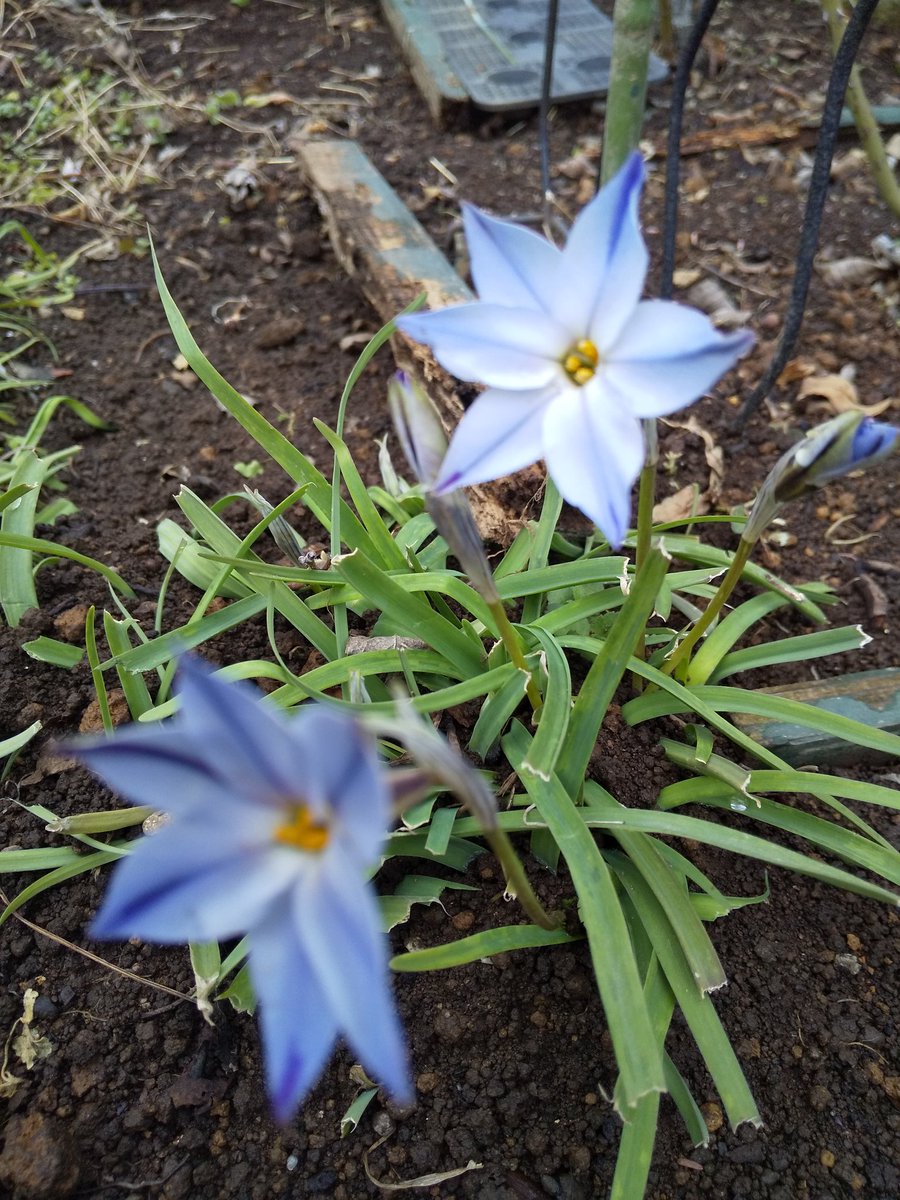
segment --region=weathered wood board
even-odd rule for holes
[[[428,309],[474,300],[473,294],[429,236],[355,142],[343,140],[310,141],[298,149],[301,168],[312,189],[339,262],[359,286],[385,324],[424,291]],[[449,435],[464,411],[453,379],[439,366],[427,348],[398,334],[391,342],[397,364],[421,381],[436,405]],[[507,545],[518,530],[521,521],[502,506],[495,491],[475,487],[470,493],[481,533],[488,539]]]
[[[823,711],[855,719],[872,728],[900,734],[900,667],[847,674],[831,678],[756,690],[790,699],[805,702]],[[826,766],[845,765],[885,758],[877,753],[835,737],[821,730],[746,714],[733,714],[734,723],[745,732],[793,765]]]

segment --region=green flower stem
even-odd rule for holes
[[[874,180],[883,200],[896,216],[900,216],[900,188],[889,161],[877,122],[864,90],[860,68],[855,64],[851,71],[846,96],[847,104],[851,111],[862,145],[867,156]],[[847,23],[839,0],[820,0],[828,23],[834,51],[838,50]]]
[[[644,118],[648,65],[657,0],[616,0],[613,14],[614,32],[601,164],[601,186],[612,178],[638,143]]]
[[[750,541],[742,538],[726,574],[721,582],[717,591],[696,623],[684,639],[662,664],[661,670],[667,675],[672,675],[678,667],[682,676],[687,665],[691,651],[716,618],[731,595],[756,544],[756,540]]]
[[[527,676],[526,692],[535,717],[539,714],[543,704],[542,697],[525,659],[520,640],[508,617],[501,601],[497,600],[487,605],[496,621],[500,635],[512,663]]]
[[[484,836],[503,869],[508,891],[515,896],[530,919],[541,928],[551,931],[556,931],[562,926],[562,920],[547,913],[534,893],[521,862],[507,834],[502,829],[485,830]]]
[[[650,551],[653,526],[652,514],[655,502],[658,458],[658,435],[656,421],[652,419],[644,419],[643,424],[647,449],[647,456],[640,476],[639,489],[637,531],[635,554],[635,572],[639,571]],[[641,659],[645,659],[645,635],[641,634],[635,649],[635,656]],[[643,681],[634,675],[635,690],[642,691]]]

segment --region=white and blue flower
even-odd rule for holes
[[[281,716],[246,684],[224,682],[187,656],[179,669],[180,712],[165,724],[125,728],[106,739],[78,742],[71,749],[117,793],[170,814],[170,820],[119,863],[91,934],[102,939],[139,938],[168,945],[249,936],[249,969],[259,1004],[267,1082],[276,1118],[286,1121],[316,1080],[341,1033],[369,1072],[402,1101],[410,1098],[405,1046],[388,981],[387,948],[375,895],[365,875],[378,859],[390,818],[390,792],[372,740],[353,718],[325,707],[307,705],[291,720]]]
[[[636,152],[579,216],[562,251],[527,228],[494,219],[466,205],[464,219],[478,301],[434,312],[398,317],[397,326],[409,336],[430,346],[443,366],[462,380],[488,385],[460,421],[433,489],[437,494],[511,473],[541,458],[564,498],[587,513],[614,546],[621,543],[629,526],[631,489],[646,456],[641,420],[670,414],[697,399],[753,345],[748,332],[719,333],[702,313],[670,301],[641,299],[649,261],[636,212],[645,169]]]

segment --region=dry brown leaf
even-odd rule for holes
[[[689,416],[685,422],[663,419],[663,423],[672,428],[681,429],[700,438],[703,443],[705,459],[710,472],[706,495],[710,504],[716,503],[720,494],[724,475],[724,454],[714,437],[694,416]]]
[[[657,503],[653,508],[652,519],[654,524],[660,524],[687,519],[708,513],[710,509],[708,494],[700,491],[697,484],[689,484]]]
[[[693,285],[686,294],[686,299],[693,305],[709,315],[715,325],[730,328],[742,326],[748,322],[752,314],[736,307],[722,285],[715,278],[705,278]]]
[[[813,375],[818,368],[816,363],[812,360],[801,356],[793,359],[788,362],[778,377],[776,383],[781,388],[786,388],[789,384]]]
[[[836,414],[851,410],[860,411],[869,416],[877,416],[889,409],[894,401],[890,398],[870,405],[865,405],[860,402],[857,388],[853,382],[838,374],[823,375],[804,379],[798,392],[798,399],[804,399],[811,396],[824,398]]]
[[[702,270],[695,268],[679,268],[674,271],[673,280],[675,287],[682,289],[688,288],[699,281],[702,276]]]
[[[828,262],[817,262],[816,267],[818,271],[828,284],[834,286],[852,286],[871,282],[878,278],[883,269],[872,259],[856,256],[852,256]]]

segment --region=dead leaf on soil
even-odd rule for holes
[[[722,450],[711,433],[693,416],[689,416],[687,420],[682,422],[667,419],[663,419],[663,423],[671,428],[683,430],[699,438],[703,442],[705,459],[710,471],[709,481],[705,495],[711,505],[715,504],[721,493],[724,476],[724,456]]]
[[[802,356],[790,360],[777,378],[777,386],[783,389],[792,383],[815,374],[818,368],[816,363],[810,359]]]
[[[873,259],[856,256],[852,256],[827,262],[816,262],[816,269],[830,286],[852,286],[869,283],[877,279],[884,269]]]
[[[707,277],[694,284],[685,295],[688,302],[707,314],[715,325],[726,328],[735,328],[745,325],[750,319],[752,314],[748,311],[740,309],[735,305],[726,291],[715,278]]]
[[[377,1140],[363,1155],[363,1165],[367,1177],[378,1188],[387,1191],[409,1190],[435,1186],[447,1181],[458,1177],[470,1171],[483,1169],[483,1164],[471,1160],[463,1167],[443,1172],[430,1173],[410,1180],[395,1182],[386,1182],[376,1179],[372,1174],[368,1165],[368,1156],[385,1142],[390,1134]]]
[[[0,1097],[10,1098],[25,1080],[9,1071],[9,1056],[11,1050],[27,1070],[31,1070],[36,1062],[47,1057],[52,1053],[53,1045],[47,1038],[39,1034],[32,1024],[34,1016],[34,1004],[39,995],[35,989],[27,988],[23,997],[23,1014],[13,1023],[6,1040],[2,1062],[0,1066]]]
[[[44,746],[40,752],[37,763],[33,771],[19,781],[20,787],[31,786],[41,782],[45,777],[55,775],[74,768],[78,765],[77,760],[54,751],[53,744],[49,743]]]
[[[798,399],[804,399],[810,396],[825,398],[836,415],[847,411],[860,411],[870,416],[877,416],[886,411],[894,403],[891,398],[869,405],[862,404],[859,400],[858,390],[852,381],[839,374],[830,374],[823,376],[808,377],[802,381],[798,394]]]
[[[689,484],[657,503],[652,510],[652,518],[654,525],[687,519],[708,513],[710,509],[707,493],[701,493],[697,484]]]

